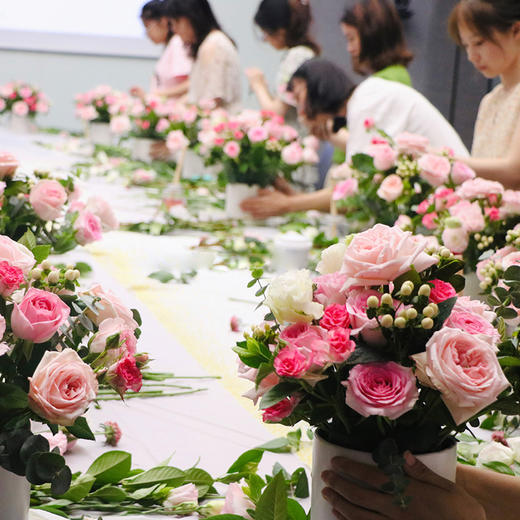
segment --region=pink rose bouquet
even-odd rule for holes
[[[47,113],[49,109],[49,102],[45,94],[35,87],[24,82],[18,81],[5,84],[0,87],[0,114],[5,113],[11,113],[18,116],[34,118],[37,114]]]
[[[113,123],[112,131],[117,134],[121,134],[130,130],[128,116],[132,106],[132,99],[125,93],[114,89],[108,85],[99,85],[93,89],[75,96],[75,108],[76,116],[82,120],[87,122],[108,123]]]
[[[233,348],[241,361],[240,376],[256,384],[247,396],[258,402],[264,421],[292,425],[304,421],[317,428],[318,435],[331,443],[357,450],[374,452],[379,464],[388,468],[393,457],[407,450],[417,453],[441,451],[454,443],[456,433],[464,430],[468,421],[478,425],[478,416],[511,403],[510,385],[497,356],[501,338],[496,326],[496,315],[486,304],[457,296],[464,286],[464,278],[458,274],[464,265],[444,247],[432,247],[427,239],[393,227],[378,224],[367,231],[349,236],[344,242],[324,251],[318,269],[322,274],[313,281],[307,271],[289,272],[271,280],[267,287],[262,286],[261,273],[254,271],[254,278],[260,285],[270,312],[265,318],[269,324],[254,328]],[[400,496],[403,490],[395,471],[389,472],[393,492]]]

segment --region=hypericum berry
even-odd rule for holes
[[[431,287],[427,284],[423,284],[419,289],[418,293],[420,296],[424,296],[429,297],[431,292]]]
[[[387,314],[382,317],[380,322],[382,327],[387,328],[391,328],[394,322],[394,321],[393,317],[389,314]]]
[[[32,270],[31,274],[31,278],[35,280],[37,280],[41,279],[42,275],[42,270],[38,268],[36,268]]]
[[[432,318],[434,315],[434,309],[429,305],[423,309],[423,315],[428,318]]]
[[[417,310],[415,308],[411,308],[406,311],[407,318],[410,320],[413,320],[417,318],[418,314]]]
[[[378,308],[379,306],[379,299],[375,296],[371,295],[367,300],[367,306],[370,308]]]
[[[429,330],[433,328],[434,324],[433,320],[431,318],[427,317],[421,321],[421,325],[424,329]]]
[[[406,319],[403,317],[399,317],[395,319],[394,323],[395,327],[402,329],[406,327],[407,323]]]
[[[60,272],[58,271],[53,271],[47,276],[48,283],[52,284],[56,284],[59,282],[60,276]]]
[[[43,270],[50,270],[52,266],[51,262],[48,260],[44,260],[40,265],[39,267]]]
[[[392,296],[388,293],[386,293],[382,295],[381,300],[381,305],[392,306],[393,306],[393,301]]]

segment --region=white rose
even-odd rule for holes
[[[190,483],[171,490],[168,496],[165,500],[163,504],[164,508],[170,510],[177,506],[181,504],[191,503],[198,504],[198,491],[196,487],[193,483]]]
[[[266,304],[279,322],[309,322],[315,319],[319,319],[323,314],[323,305],[313,302],[313,283],[308,270],[299,270],[297,271],[291,271],[274,279],[269,286],[266,295]]]
[[[507,442],[510,448],[512,449],[513,453],[513,457],[516,462],[520,463],[520,436],[516,436],[518,437],[513,437],[507,438]]]
[[[480,452],[477,459],[477,466],[481,467],[485,464],[492,462],[501,462],[507,465],[511,465],[513,462],[514,453],[512,449],[500,443],[494,441],[485,445]]]
[[[324,250],[321,254],[321,261],[318,263],[317,270],[320,274],[331,274],[339,271],[342,265],[345,252],[347,247],[344,242],[340,242],[331,246]]]

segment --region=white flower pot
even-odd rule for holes
[[[343,447],[332,444],[326,441],[316,433],[313,445],[312,480],[311,511],[311,520],[334,520],[331,506],[322,496],[322,490],[326,486],[321,477],[322,472],[331,468],[331,459],[338,456],[348,458],[357,462],[363,463],[368,465],[375,466],[371,453],[348,449]],[[455,482],[457,461],[456,444],[440,452],[418,455],[417,458],[437,474],[450,481]]]
[[[27,520],[29,514],[30,492],[30,485],[26,478],[14,474],[0,467],[0,516],[1,520]]]
[[[257,195],[259,187],[258,185],[250,186],[246,184],[235,183],[233,184],[227,184],[225,192],[226,197],[225,210],[227,218],[234,219],[252,218],[249,214],[244,212],[240,207],[241,202],[246,199]]]
[[[88,130],[89,140],[94,144],[109,146],[113,145],[113,135],[110,129],[110,123],[90,122],[88,126]]]
[[[11,113],[9,120],[9,128],[12,132],[17,133],[33,133],[37,131],[37,126],[32,118],[25,116],[19,116]]]
[[[310,238],[295,232],[290,232],[286,233],[280,233],[275,236],[273,243],[273,267],[278,272],[285,272],[295,270],[304,269],[308,267],[309,257],[309,253],[312,246],[312,242]]]
[[[152,162],[153,158],[150,153],[151,151],[151,145],[157,142],[156,140],[148,138],[135,138],[131,140],[131,151],[132,159],[141,161],[146,162]]]

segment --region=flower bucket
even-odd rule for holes
[[[225,209],[226,217],[232,219],[238,219],[251,218],[250,214],[243,212],[240,206],[242,201],[248,198],[256,196],[258,192],[259,186],[257,185],[250,186],[246,184],[236,183],[231,183],[226,185],[225,193],[226,197]]]
[[[331,505],[322,497],[322,490],[326,486],[321,477],[322,472],[331,468],[330,463],[333,458],[338,456],[345,457],[358,462],[373,466],[375,465],[371,453],[346,448],[327,442],[316,432],[313,444],[312,479],[311,512],[311,520],[333,520],[332,509]],[[456,444],[454,444],[448,448],[439,452],[418,455],[417,458],[437,474],[450,481],[455,482],[457,461]]]
[[[94,144],[109,146],[113,144],[113,135],[110,129],[109,123],[91,122],[88,127],[89,140]]]
[[[3,520],[27,520],[29,514],[30,492],[30,483],[23,477],[14,474],[0,467],[0,518]]]
[[[12,132],[17,133],[33,133],[37,131],[37,127],[33,119],[27,116],[20,116],[15,114],[11,114],[9,121],[9,128]]]
[[[156,140],[148,138],[134,138],[131,142],[131,151],[132,159],[141,161],[146,162],[152,162],[153,159],[150,153],[151,151],[151,145],[157,142]]]

